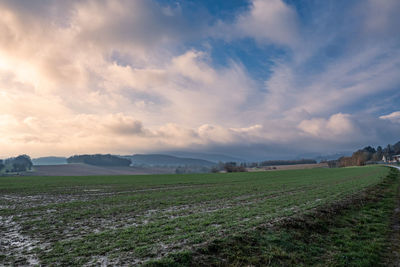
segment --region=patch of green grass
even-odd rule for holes
[[[324,207],[295,219],[289,219],[275,227],[262,227],[255,230],[213,241],[207,246],[194,252],[189,252],[171,255],[161,260],[149,262],[146,266],[284,266],[384,266],[388,261],[385,257],[389,246],[390,222],[397,199],[396,191],[399,185],[399,172],[392,170],[387,179],[378,186],[347,201],[343,201],[331,206]]]
[[[20,233],[48,245],[44,248],[38,248],[34,250],[41,262],[46,265],[62,264],[67,265],[79,265],[93,263],[99,257],[106,257],[115,265],[139,263],[164,256],[184,253],[186,259],[189,254],[181,251],[189,250],[205,244],[229,236],[292,216],[306,213],[319,207],[326,206],[380,184],[388,172],[388,168],[373,166],[359,168],[295,170],[249,173],[166,175],[75,177],[0,177],[0,216],[9,217],[21,227]],[[290,258],[290,253],[277,247],[277,255]]]

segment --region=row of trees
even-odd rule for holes
[[[315,164],[317,163],[316,160],[312,159],[302,159],[298,160],[277,160],[263,161],[257,164],[261,167],[268,166],[287,165],[308,164]]]
[[[96,154],[94,155],[76,155],[68,158],[67,161],[69,163],[80,163],[99,166],[130,166],[131,162],[131,160],[129,159],[123,158],[109,154],[104,155],[100,154]]]
[[[9,158],[5,160],[0,160],[0,171],[4,171],[8,173],[11,172],[22,172],[26,171],[31,170],[33,165],[31,159],[28,155],[20,155],[14,158]]]
[[[238,164],[235,162],[228,162],[222,163],[224,162],[219,162],[217,166],[214,166],[210,171],[216,173],[221,171],[232,172],[246,172],[247,170],[245,164],[245,163]]]
[[[273,160],[258,162],[246,163],[226,162],[224,163],[220,162],[217,166],[213,167],[211,171],[214,172],[226,171],[227,172],[246,172],[247,168],[264,167],[272,167],[269,169],[275,169],[277,168],[272,166],[285,165],[307,164],[314,164],[318,163],[315,160],[311,159],[301,159],[299,160]]]
[[[376,149],[370,146],[368,146],[355,152],[349,157],[342,157],[337,160],[329,161],[328,162],[329,167],[339,167],[356,166],[360,166],[365,165],[370,163],[374,163],[382,161],[383,156],[389,159],[394,155],[400,154],[400,142],[395,143],[397,144],[391,145],[387,145],[384,149],[379,145]]]
[[[250,167],[248,168],[265,167],[282,165],[288,165],[307,164],[316,164],[317,162],[316,160],[312,159],[301,159],[297,160],[272,160],[257,162],[246,163],[242,163],[239,165],[245,168]]]

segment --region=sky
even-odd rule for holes
[[[125,154],[185,151],[220,153],[248,159],[282,159],[314,154],[327,154],[353,150],[368,145],[384,145],[400,141],[400,0],[262,0],[232,1],[130,0],[75,0],[65,1],[43,0],[0,0],[0,158],[24,153],[33,157],[99,153]]]

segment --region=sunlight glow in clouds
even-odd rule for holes
[[[384,144],[400,140],[399,100],[400,71],[400,36],[399,1],[385,0],[356,1],[345,4],[330,0],[320,6],[311,1],[256,0],[244,1],[248,8],[230,9],[232,19],[226,20],[217,12],[211,12],[209,6],[178,1],[169,3],[153,0],[52,1],[4,0],[0,3],[0,133],[1,157],[25,153],[35,156],[50,155],[68,155],[82,153],[116,153],[125,154],[169,150],[192,150],[220,152],[236,146],[236,155],[245,157],[248,149],[259,158],[274,154],[281,147],[291,147],[289,154],[312,152],[334,152],[367,144]],[[260,66],[241,60],[240,56],[244,52],[251,58],[264,60],[267,64]],[[269,75],[258,76],[252,72],[253,68],[267,68]],[[243,41],[255,43],[256,53],[244,45]],[[227,59],[224,64],[216,64],[217,55]],[[211,9],[224,11],[224,4],[209,2],[221,7]],[[212,53],[218,49],[227,53],[219,55]]]

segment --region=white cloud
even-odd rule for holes
[[[296,12],[292,7],[281,0],[251,0],[248,10],[237,15],[233,22],[218,21],[211,31],[210,35],[218,38],[222,38],[228,40],[234,40],[238,38],[252,38],[262,45],[269,44],[282,45],[286,47],[294,48],[299,44],[301,37],[299,24]]]
[[[397,111],[393,112],[387,115],[380,116],[379,118],[384,120],[388,120],[396,123],[400,123],[400,111]]]
[[[336,139],[345,137],[346,138],[353,136],[354,138],[357,134],[357,130],[350,118],[351,117],[347,114],[338,113],[331,116],[327,119],[321,118],[314,118],[309,120],[305,120],[301,121],[298,127],[304,132],[315,137],[322,139]]]
[[[298,24],[296,12],[291,7],[281,0],[253,0],[249,12],[239,16],[236,23],[236,28],[240,35],[251,37],[261,42],[267,42],[281,44],[291,47],[297,44],[299,40]]]

